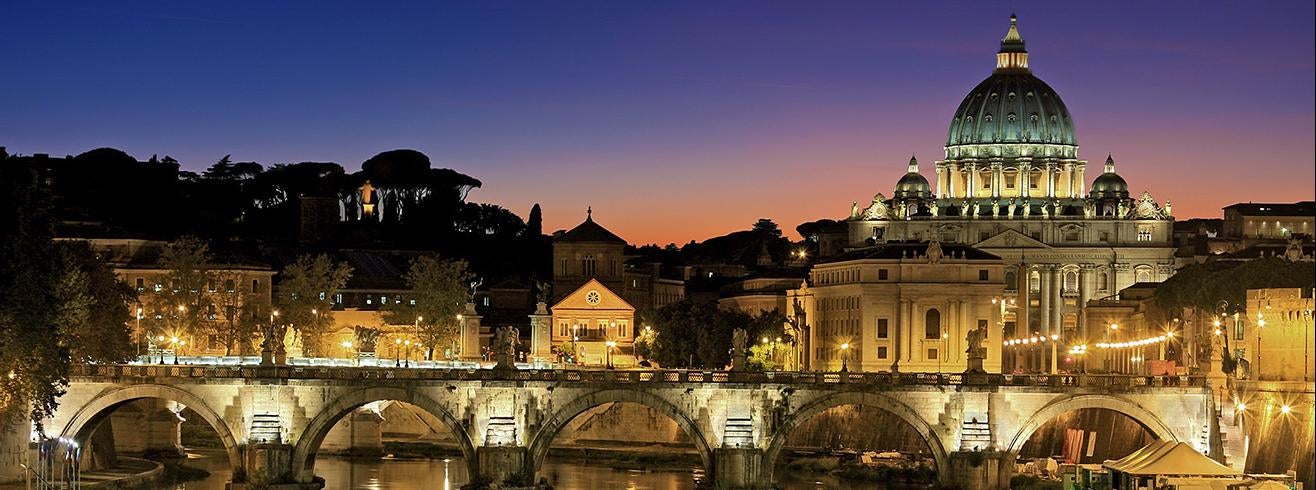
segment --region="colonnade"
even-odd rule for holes
[[[1085,305],[1092,297],[1093,288],[1102,277],[1098,273],[1100,266],[1088,263],[1078,264],[1024,264],[1019,267],[1019,277],[1015,338],[1039,336],[1050,340],[1056,344],[1049,352],[1029,354],[1034,357],[1026,361],[1028,366],[1044,372],[1057,372],[1059,366],[1058,362],[1074,339],[1086,338],[1085,323]],[[1065,289],[1065,275],[1072,272],[1077,274],[1077,280],[1072,289]],[[1067,310],[1075,315],[1072,328],[1067,328],[1064,319]],[[1067,295],[1075,298],[1075,307],[1067,308],[1065,302]],[[1037,290],[1033,289],[1032,273],[1038,273]],[[1031,306],[1035,295],[1039,303],[1035,311]],[[1104,276],[1106,281],[1113,281],[1115,275],[1109,273]],[[1108,291],[1114,288],[1114,284],[1105,284],[1103,289]],[[1035,329],[1032,317],[1035,312],[1038,316]]]
[[[981,162],[971,160],[938,162],[936,166],[936,197],[941,198],[998,198],[1003,197],[1080,198],[1086,195],[1085,162],[1074,160],[1050,160],[1038,163],[1034,163],[1026,159],[1020,159],[1007,166],[1004,160]],[[1033,196],[1034,175],[1041,179],[1037,186],[1041,193]],[[986,172],[987,186],[982,184]],[[1013,170],[1013,175],[1007,176],[1007,170]]]

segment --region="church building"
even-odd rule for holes
[[[934,163],[935,186],[923,175],[917,158],[911,158],[890,199],[879,192],[865,205],[855,202],[843,227],[819,238],[823,257],[894,242],[931,241],[969,246],[1002,260],[1005,305],[999,333],[1005,340],[1060,337],[1060,345],[1085,339],[1083,309],[1089,299],[1107,297],[1134,283],[1163,281],[1173,273],[1174,257],[1170,203],[1158,204],[1147,191],[1133,198],[1128,184],[1116,171],[1115,158],[1107,157],[1099,175],[1087,186],[1087,162],[1079,158],[1075,124],[1059,94],[1034,74],[1014,15],[1000,44],[994,71],[965,96],[950,120],[944,159]],[[1005,356],[1036,356],[1013,364],[1034,366],[1040,371],[1063,369],[1063,350],[1058,346],[1047,353],[1035,348],[1005,351]],[[877,317],[862,318],[864,332],[877,329]]]

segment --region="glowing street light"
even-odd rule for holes
[[[604,343],[607,349],[606,353],[607,355],[607,361],[606,365],[607,369],[614,369],[612,361],[612,351],[617,346],[616,342],[612,340],[609,340]]]
[[[848,372],[847,359],[848,361],[848,350],[851,345],[847,342],[840,345],[840,348],[842,352],[842,366],[840,372]]]

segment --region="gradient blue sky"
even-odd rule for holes
[[[365,158],[390,148],[414,148],[485,183],[470,198],[500,204],[524,216],[534,202],[543,203],[546,230],[573,226],[592,205],[598,220],[632,242],[680,243],[745,228],[759,217],[772,218],[789,230],[802,221],[846,215],[850,202],[890,192],[911,152],[928,166],[940,156],[950,115],[965,93],[990,73],[1011,2],[504,2],[418,3],[260,2],[6,2],[1,8],[0,144],[13,153],[76,154],[102,145],[120,148],[135,156],[172,155],[190,169],[200,170],[225,155],[261,162],[335,161],[354,171]],[[1090,179],[1110,151],[1133,190],[1175,201],[1175,215],[1218,217],[1222,206],[1239,201],[1296,201],[1316,195],[1316,56],[1313,2],[1019,2],[1014,3],[1035,72],[1062,94],[1077,123],[1081,157],[1090,160]]]

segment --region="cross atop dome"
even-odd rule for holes
[[[1005,36],[1001,41],[997,57],[996,71],[1029,71],[1028,62],[1028,54],[1025,48],[1025,43],[1018,30],[1017,18],[1013,13],[1010,17],[1010,26]]]

